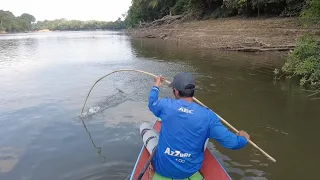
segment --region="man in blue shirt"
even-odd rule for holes
[[[237,135],[231,132],[224,126],[222,124],[220,120],[214,112],[193,102],[193,98],[195,89],[195,79],[191,74],[183,72],[176,75],[172,83],[170,84],[173,89],[173,93],[176,99],[165,98],[158,101],[159,88],[162,84],[164,78],[160,76],[155,78],[155,83],[150,92],[149,101],[148,105],[153,114],[162,119],[162,127],[160,132],[158,145],[156,150],[156,154],[153,160],[153,163],[156,173],[162,176],[175,179],[179,179],[188,178],[199,171],[202,165],[204,158],[204,149],[205,143],[208,138],[212,138],[219,142],[223,146],[229,149],[237,150],[243,148],[248,142],[249,136],[245,131],[240,131]]]

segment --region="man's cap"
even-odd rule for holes
[[[195,88],[195,80],[194,76],[189,73],[185,72],[181,72],[176,75],[175,76],[172,82],[172,83],[169,84],[169,86],[174,88],[178,90],[179,91],[184,91],[188,89],[194,90]]]

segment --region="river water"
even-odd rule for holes
[[[176,72],[187,71],[192,72],[197,78],[198,89],[196,97],[236,127],[245,130],[250,134],[253,141],[276,159],[276,164],[270,161],[250,145],[239,151],[226,150],[214,141],[208,145],[233,179],[253,179],[257,180],[274,179],[318,179],[319,156],[320,144],[318,130],[320,113],[319,109],[320,101],[307,97],[308,93],[293,83],[274,81],[272,70],[283,65],[283,58],[275,55],[266,55],[220,52],[192,48],[188,46],[151,39],[132,39],[120,33],[114,32],[52,32],[47,33],[12,34],[0,36],[0,171],[0,180],[71,180],[125,179],[129,177],[141,147],[142,143],[139,133],[139,125],[145,121],[155,121],[153,115],[148,111],[147,104],[148,93],[153,84],[153,79],[145,75],[129,72],[115,74],[100,82],[93,91],[88,101],[84,126],[79,116],[85,98],[91,86],[98,78],[111,71],[123,68],[139,69],[162,75],[171,79]],[[167,96],[172,97],[172,90],[164,85],[161,91],[161,97]]]

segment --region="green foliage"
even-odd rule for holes
[[[152,0],[149,2],[149,7],[150,5],[153,9],[154,8],[158,6],[158,0]]]
[[[302,10],[303,8],[306,4],[307,3],[306,0],[286,0],[286,4],[287,4],[285,8],[282,12],[281,14],[285,16],[298,16]]]
[[[4,30],[9,32],[14,30],[15,18],[15,17],[11,12],[7,11],[0,10],[0,23],[4,29]]]
[[[30,14],[24,13],[20,17],[15,17],[10,11],[6,11],[0,10],[0,31],[15,32],[22,32],[36,30],[44,29],[57,30],[85,30],[108,29],[113,29],[113,30],[125,28],[125,24],[120,18],[116,21],[112,22],[98,21],[84,21],[72,20],[60,19],[49,21],[48,20],[35,22],[36,18]]]
[[[235,10],[231,8],[227,8],[226,6],[221,6],[223,7],[220,7],[211,14],[211,17],[216,18],[224,18],[232,16],[237,14],[237,10],[236,12]]]
[[[250,16],[258,16],[262,15],[271,16],[276,16],[280,15],[285,16],[295,16],[299,15],[307,0],[132,0],[131,6],[126,17],[126,21],[127,25],[131,26],[135,26],[142,22],[146,22],[161,18],[169,14],[176,15],[190,12],[191,13],[199,14],[200,18],[209,16],[214,17],[226,17],[238,15]],[[315,2],[319,4],[320,0],[310,0],[313,4],[310,5],[314,6]],[[319,10],[318,6],[312,9]]]
[[[31,29],[31,24],[27,21],[26,20],[19,17],[18,16],[15,20],[14,27],[15,30],[13,30],[17,32],[22,31],[30,31]]]
[[[38,21],[35,25],[35,29],[39,30],[42,29],[56,30],[67,31],[71,31],[88,30],[107,29],[112,30],[116,30],[125,28],[125,25],[123,21],[122,22],[120,18],[118,20],[113,22],[97,21],[86,21],[72,20],[60,19],[49,21],[48,20],[42,21]]]
[[[36,21],[35,17],[29,14],[25,13],[23,13],[20,17],[20,18],[25,20],[29,23],[35,22]]]
[[[183,14],[183,13],[188,11],[189,9],[189,0],[178,0],[175,4],[171,9],[171,13],[174,15],[178,15]]]
[[[304,35],[299,38],[296,48],[291,52],[282,69],[285,73],[291,75],[291,78],[292,77],[296,76],[300,78],[300,84],[303,85],[320,85],[320,45],[310,36]]]
[[[10,11],[6,11],[0,10],[0,30],[10,32],[16,32],[27,31],[31,31],[33,26],[32,24],[35,20],[34,16],[25,13],[23,14],[19,17],[15,17]]]
[[[138,25],[143,22],[153,21],[153,20],[161,18],[165,16],[166,15],[170,14],[170,9],[176,4],[177,0],[132,0],[132,3],[127,13],[126,17],[125,22],[128,27],[134,27]]]
[[[314,23],[319,24],[320,22],[320,0],[308,0],[306,8],[302,11],[301,16],[301,18],[305,24],[309,25]]]
[[[237,11],[238,13],[236,14],[242,14],[247,16],[268,15],[286,15],[290,16],[299,14],[304,5],[306,0],[227,0],[229,1],[224,1],[224,5],[230,9],[231,8]]]
[[[1,23],[0,26],[0,32],[3,31],[5,31],[5,29],[2,25]]]

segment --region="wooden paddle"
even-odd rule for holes
[[[145,165],[139,175],[137,179],[137,180],[141,180],[143,176],[151,162],[156,153],[156,146],[153,151]]]

